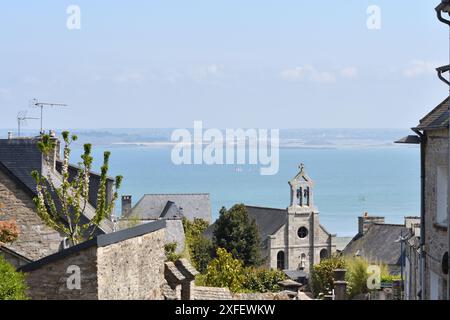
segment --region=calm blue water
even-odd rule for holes
[[[215,219],[221,206],[229,207],[236,203],[281,208],[286,208],[289,204],[290,190],[287,182],[298,172],[298,164],[304,162],[309,175],[315,182],[315,203],[320,212],[320,222],[331,232],[343,236],[353,236],[357,229],[357,216],[366,211],[373,215],[383,215],[389,223],[402,223],[404,216],[419,215],[420,205],[420,166],[419,149],[404,146],[380,148],[338,149],[280,149],[280,172],[273,176],[260,176],[258,166],[251,165],[240,166],[238,171],[234,165],[213,166],[201,165],[189,165],[177,166],[172,164],[170,156],[171,149],[166,147],[111,146],[113,147],[94,147],[95,169],[99,169],[103,151],[107,149],[112,152],[110,167],[111,175],[120,174],[124,176],[124,183],[120,194],[132,194],[134,204],[146,193],[188,193],[205,192],[211,194],[213,217]],[[75,162],[82,150],[75,149],[71,162]]]

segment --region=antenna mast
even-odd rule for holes
[[[17,114],[18,131],[18,137],[22,136],[21,135],[21,124],[26,125],[26,120],[37,120],[40,118],[28,117],[27,116],[27,111],[22,111]]]
[[[32,107],[39,107],[41,116],[40,117],[41,124],[40,125],[40,133],[42,134],[44,133],[43,128],[43,111],[44,107],[65,107],[68,105],[64,104],[54,103],[40,102],[36,99],[33,99],[31,102]]]

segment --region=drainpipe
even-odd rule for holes
[[[412,129],[420,138],[420,165],[421,169],[420,180],[421,198],[420,221],[420,229],[419,258],[420,264],[419,268],[420,286],[421,295],[420,298],[421,300],[425,300],[425,274],[424,276],[426,254],[425,253],[425,198],[424,200],[425,194],[425,147],[427,140],[426,135],[416,129]]]

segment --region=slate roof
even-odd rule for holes
[[[34,180],[31,176],[31,171],[36,170],[41,171],[42,165],[42,154],[36,145],[40,138],[31,138],[29,139],[0,139],[0,163],[12,174],[29,189],[28,191],[35,193],[36,188],[36,184]]]
[[[448,97],[436,107],[423,118],[419,121],[419,125],[413,129],[423,130],[427,130],[447,128],[449,122],[448,107],[449,99]]]
[[[183,216],[191,220],[195,218],[200,218],[206,220],[207,222],[211,222],[211,212],[210,195],[203,193],[192,193],[190,194],[147,194],[142,197],[124,218],[127,218],[131,216],[136,216],[143,220],[156,220],[163,217],[165,206],[170,202],[174,203],[179,209],[182,209]]]
[[[171,201],[168,201],[165,206],[163,210],[160,215],[160,218],[169,219],[182,219],[183,217],[183,215],[181,211],[175,203]]]
[[[250,206],[246,206],[248,214],[251,219],[255,219],[262,242],[269,236],[273,234],[281,228],[287,221],[287,209],[280,209],[261,207]],[[206,237],[212,239],[215,226],[215,222],[205,230],[204,235]]]
[[[403,225],[385,224],[378,224],[376,223],[371,225],[365,235],[357,234],[343,250],[343,254],[347,256],[354,256],[359,251],[360,256],[361,256],[372,262],[382,262],[388,265],[393,266],[400,266],[401,250],[401,242],[395,242],[402,234],[404,238],[410,234],[409,229]]]

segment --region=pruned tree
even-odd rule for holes
[[[90,176],[93,160],[91,153],[92,144],[85,144],[78,171],[75,177],[70,178],[69,171],[69,160],[71,152],[71,143],[77,140],[77,136],[64,131],[62,135],[64,142],[63,157],[60,181],[56,181],[50,174],[46,176],[36,170],[31,173],[36,182],[37,195],[34,199],[38,214],[45,224],[65,235],[74,245],[92,238],[101,222],[110,216],[114,206],[122,180],[122,176],[116,176],[113,187],[113,194],[111,199],[107,199],[107,188],[110,152],[104,152],[103,164],[101,168],[100,182],[97,195],[97,205],[95,209],[95,213],[91,219],[87,219],[85,213],[89,205]],[[52,138],[47,135],[43,135],[37,146],[45,157],[49,157],[50,153],[54,151],[55,145]]]

